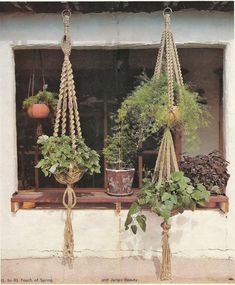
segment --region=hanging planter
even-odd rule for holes
[[[29,117],[34,118],[47,118],[49,114],[50,111],[48,105],[44,103],[39,103],[41,104],[34,104],[28,107],[30,108],[27,109],[27,113]]]
[[[36,95],[33,95],[27,98],[23,101],[23,108],[27,113],[29,117],[34,118],[40,119],[41,118],[47,118],[50,112],[54,114],[56,110],[57,101],[56,94],[48,91],[47,92],[45,86],[44,88],[41,92],[40,90]]]
[[[125,224],[126,230],[130,228],[135,235],[139,225],[142,230],[146,231],[146,218],[142,213],[142,209],[146,207],[159,216],[163,218],[162,229],[162,262],[160,276],[160,280],[167,280],[171,279],[171,256],[169,242],[169,231],[170,229],[169,218],[178,213],[183,213],[185,209],[195,210],[197,205],[204,205],[209,199],[210,193],[202,183],[192,183],[191,179],[185,176],[183,172],[179,171],[172,134],[179,128],[191,146],[194,142],[198,142],[197,131],[199,127],[206,126],[209,116],[203,106],[198,103],[197,94],[192,92],[184,85],[179,62],[177,51],[170,28],[170,15],[173,11],[169,8],[166,8],[163,13],[164,17],[165,29],[162,36],[153,78],[149,79],[143,76],[139,86],[133,91],[132,95],[123,102],[121,112],[123,119],[127,118],[135,122],[141,135],[139,139],[145,139],[155,133],[163,129],[164,131],[155,166],[154,171],[149,173],[143,180],[143,185],[140,190],[137,202],[133,203],[129,210]]]
[[[71,39],[69,33],[69,22],[71,14],[70,10],[66,10],[62,13],[64,25],[64,33],[61,46],[64,53],[64,59],[61,76],[59,99],[58,102],[53,136],[49,137],[44,135],[39,137],[38,141],[43,157],[39,162],[37,166],[44,172],[45,176],[49,176],[54,174],[55,179],[60,183],[68,185],[63,196],[63,204],[67,211],[67,215],[65,223],[64,236],[64,261],[68,263],[70,267],[74,258],[73,252],[74,246],[72,223],[71,215],[73,207],[76,205],[77,201],[76,195],[73,188],[73,184],[80,180],[85,173],[91,174],[95,172],[100,173],[99,156],[95,151],[90,149],[85,143],[82,135],[76,95],[72,68],[69,57],[71,52]]]
[[[57,94],[49,91],[47,91],[47,85],[45,82],[42,53],[39,53],[41,64],[42,77],[42,81],[43,89],[39,91],[35,94],[34,92],[35,82],[35,76],[36,56],[35,54],[32,73],[29,80],[28,90],[28,94],[27,98],[23,101],[22,107],[27,113],[30,118],[40,119],[43,118],[47,118],[51,112],[52,117],[55,114],[57,105]],[[30,94],[31,92],[31,96],[29,96]]]

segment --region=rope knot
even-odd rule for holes
[[[168,233],[171,227],[171,225],[165,221],[161,223],[161,226],[163,230],[163,233]]]
[[[68,209],[72,209],[76,204],[76,194],[73,189],[72,185],[68,184],[63,196],[63,203],[64,207]]]

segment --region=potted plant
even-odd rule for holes
[[[108,194],[116,196],[124,196],[133,194],[132,187],[135,169],[133,167],[133,163],[137,148],[136,144],[130,134],[130,129],[129,131],[128,125],[124,125],[117,120],[120,124],[113,128],[114,132],[112,136],[108,136],[106,140],[106,145],[103,150],[103,152],[107,165],[106,171],[108,183]]]
[[[230,176],[227,169],[229,163],[223,157],[218,151],[214,151],[206,155],[199,155],[192,157],[188,156],[184,156],[182,161],[179,162],[179,168],[184,172],[186,176],[190,178],[193,185],[196,185],[197,183],[201,183],[209,190],[211,194],[220,194],[218,195],[224,194],[227,183]]]
[[[92,150],[87,146],[82,138],[76,138],[76,148],[72,147],[72,142],[70,137],[65,135],[58,137],[43,135],[39,137],[37,142],[40,146],[41,152],[43,157],[36,166],[37,168],[41,168],[45,176],[51,176],[52,173],[58,181],[65,180],[70,184],[75,183],[71,180],[70,182],[70,177],[77,181],[82,177],[85,172],[89,174],[96,173],[100,173],[99,156],[96,151]]]
[[[150,176],[143,179],[143,186],[138,194],[138,200],[132,204],[129,210],[125,223],[125,229],[127,230],[130,228],[135,235],[139,226],[144,232],[146,229],[146,217],[141,210],[147,209],[161,217],[166,221],[173,215],[176,213],[183,213],[185,209],[195,210],[197,205],[205,205],[209,198],[210,194],[203,184],[197,184],[193,185],[190,178],[186,177],[183,172],[180,171],[171,173],[170,179],[163,179],[160,184],[154,181],[150,172]]]
[[[28,116],[32,118],[45,118],[49,116],[50,110],[53,115],[55,113],[57,105],[57,97],[56,99],[57,94],[50,92],[45,89],[44,90],[40,90],[36,95],[33,95],[27,98],[23,101],[23,109],[27,111]]]

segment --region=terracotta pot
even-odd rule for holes
[[[34,118],[44,118],[48,117],[50,111],[48,106],[46,104],[42,103],[40,104],[34,104],[29,107],[27,111],[27,112],[29,116],[29,117]]]
[[[132,187],[133,180],[135,169],[124,169],[120,170],[110,169],[106,169],[106,171],[108,182],[108,189],[107,193],[110,195],[119,196],[125,196],[133,194]]]

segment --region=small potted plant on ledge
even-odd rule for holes
[[[28,116],[32,118],[38,118],[36,119],[44,118],[48,117],[49,113],[54,114],[56,110],[57,104],[57,94],[46,90],[46,85],[45,85],[42,90],[41,90],[35,95],[33,95],[27,98],[23,101],[23,109],[27,111]]]
[[[124,196],[133,194],[132,187],[135,169],[133,167],[134,158],[137,150],[136,143],[134,142],[127,125],[119,124],[114,128],[115,130],[112,136],[108,136],[106,140],[106,146],[103,150],[103,152],[107,165],[106,171],[108,183],[108,189],[107,193],[110,195],[119,196]]]
[[[37,168],[41,168],[45,176],[51,176],[53,173],[58,181],[62,175],[67,180],[69,180],[69,177],[76,177],[76,181],[80,180],[85,172],[89,174],[96,173],[100,173],[99,156],[96,151],[92,150],[87,146],[82,138],[76,138],[76,142],[77,148],[72,148],[72,142],[70,137],[65,135],[58,137],[43,135],[39,137],[37,142],[40,146],[41,152],[43,157],[36,166]],[[72,185],[74,181],[70,181]]]
[[[227,183],[230,176],[227,169],[229,162],[225,160],[219,152],[215,150],[207,155],[199,155],[192,157],[188,156],[184,156],[182,161],[179,162],[179,166],[181,170],[185,173],[185,175],[191,179],[193,185],[198,184],[196,183],[201,183],[209,190],[211,194],[215,194],[222,195],[224,194]]]

